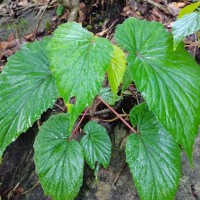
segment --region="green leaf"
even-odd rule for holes
[[[157,120],[153,112],[149,110],[147,105],[143,103],[138,106],[134,107],[131,112],[131,116],[132,121],[137,123],[139,132],[139,134],[133,134],[128,138],[126,146],[126,159],[133,177],[134,182],[135,184],[141,200],[173,200],[178,188],[179,180],[181,173],[181,163],[180,150],[177,143],[174,140],[172,136],[168,134]]]
[[[117,95],[118,88],[121,82],[125,72],[126,68],[126,60],[124,52],[117,46],[115,45],[113,45],[114,49],[114,53],[113,58],[112,57],[111,63],[107,71],[109,83],[112,91],[115,97],[116,93]]]
[[[187,36],[192,34],[200,30],[200,12],[195,12],[193,13],[184,15],[181,19],[176,20],[172,27],[172,31],[174,38],[174,47],[176,48],[179,43]]]
[[[24,132],[39,118],[42,113],[53,106],[56,100],[57,94],[57,90],[55,86],[55,81],[52,75],[49,67],[48,56],[48,52],[45,50],[47,42],[43,41],[44,42],[37,42],[28,44],[23,46],[22,49],[8,59],[8,62],[0,75],[0,143],[0,157],[2,156],[3,152],[8,145],[18,137],[20,133]]]
[[[59,114],[57,115],[51,116],[49,120],[44,123],[41,128],[35,141],[34,146],[35,153],[34,158],[36,166],[36,170],[39,176],[40,181],[46,195],[50,195],[54,200],[73,200],[77,195],[82,184],[83,176],[84,156],[80,144],[73,140],[68,142],[68,139],[71,134],[68,130],[69,122],[67,114]]]
[[[195,137],[198,132],[198,127],[200,120],[200,72],[200,68],[184,48],[183,45],[179,45],[175,51],[173,51],[173,42],[172,35],[164,30],[163,26],[160,23],[143,21],[132,18],[128,18],[122,25],[118,26],[115,35],[117,43],[123,48],[129,51],[128,62],[128,69],[138,89],[142,94],[151,110],[152,109],[166,130],[170,132],[183,147],[192,162],[192,149]]]
[[[116,95],[117,96],[114,96],[110,89],[111,88],[106,87],[105,88],[101,88],[100,90],[99,97],[108,104],[114,106],[112,105],[116,105],[114,104],[121,99],[121,97]]]
[[[180,10],[178,17],[178,18],[182,18],[184,15],[189,14],[195,11],[200,5],[200,1],[198,2],[196,2],[189,5]]]
[[[76,101],[75,105],[71,106],[69,110],[70,124],[70,129],[73,124],[79,115],[87,105],[88,107],[97,94],[98,94],[104,79],[104,75],[106,71],[110,64],[113,53],[113,48],[111,43],[107,39],[103,38],[99,38],[95,36],[91,33],[84,29],[78,24],[74,22],[64,24],[60,25],[55,31],[52,40],[50,41],[49,48],[52,53],[52,69],[55,76],[58,88],[60,94],[64,99],[67,104],[71,97],[75,97]]]
[[[81,144],[82,147],[84,152],[84,156],[88,165],[93,169],[95,169],[95,165],[97,161],[97,165],[101,165],[101,164],[106,168],[109,164],[111,153],[111,142],[109,137],[107,133],[105,128],[96,122],[94,121],[90,121],[90,122],[86,124],[84,128],[84,132],[86,133],[81,140],[80,144]]]
[[[60,16],[64,14],[65,8],[64,6],[60,5],[59,4],[56,10],[56,15]]]

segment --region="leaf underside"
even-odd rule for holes
[[[87,134],[82,138],[80,143],[83,149],[85,158],[88,165],[93,169],[95,169],[95,164],[100,165],[102,164],[105,168],[108,167],[110,159],[111,153],[111,142],[109,137],[107,133],[105,128],[96,122],[94,121],[90,121],[90,122],[86,124],[84,128],[84,132]]]
[[[49,45],[49,49],[52,53],[52,69],[54,74],[56,78],[57,86],[60,94],[64,99],[67,104],[71,97],[75,97],[76,102],[75,105],[71,106],[69,110],[70,124],[70,129],[73,124],[79,115],[87,105],[88,107],[97,94],[98,94],[104,79],[104,75],[106,71],[110,64],[113,53],[113,49],[112,45],[108,40],[104,38],[100,38],[93,36],[93,34],[82,28],[81,25],[74,22],[70,22],[59,26],[54,33],[54,35]]]
[[[39,118],[42,113],[53,106],[55,102],[57,95],[57,90],[55,85],[55,81],[52,75],[49,66],[48,57],[48,53],[45,49],[47,44],[46,40],[42,42],[36,42],[28,44],[23,46],[22,49],[8,59],[8,62],[0,75],[0,144],[0,157],[1,157],[6,147],[18,137],[20,133],[24,132]]]
[[[138,89],[142,94],[150,109],[153,110],[159,121],[174,137],[184,148],[192,164],[192,149],[195,137],[198,132],[198,127],[200,120],[200,69],[194,60],[183,47],[183,45],[179,45],[175,51],[173,51],[173,42],[172,35],[164,30],[163,26],[156,22],[141,21],[134,18],[128,18],[123,24],[118,26],[116,30],[115,37],[117,42],[121,47],[129,52],[127,73],[130,75],[129,82],[130,80],[134,81]]]
[[[200,30],[200,12],[192,12],[194,13],[184,15],[182,18],[176,20],[172,27],[172,31],[174,38],[174,43],[175,49],[177,46],[185,37],[190,35]]]
[[[68,142],[67,138],[72,134],[68,131],[69,122],[68,118],[66,114],[59,114],[54,116],[51,116],[49,120],[45,122],[41,128],[35,141],[34,146],[35,153],[34,158],[36,166],[36,170],[39,176],[40,181],[46,195],[50,195],[54,200],[73,200],[77,195],[82,184],[83,176],[84,157],[81,146],[78,142],[73,140]]]
[[[176,143],[171,135],[167,133],[158,121],[152,111],[150,111],[145,103],[143,103],[138,106],[133,108],[130,113],[130,117],[132,122],[137,124],[139,133],[139,135],[133,134],[128,138],[126,146],[126,159],[132,174],[133,178],[135,184],[141,200],[173,200],[178,188],[179,180],[181,173],[181,163],[180,150],[177,143]]]

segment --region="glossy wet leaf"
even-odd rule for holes
[[[87,106],[89,106],[93,99],[98,94],[104,79],[104,75],[106,71],[110,64],[113,53],[113,48],[111,43],[107,39],[103,38],[99,38],[95,36],[91,33],[81,27],[81,25],[74,22],[69,22],[71,23],[62,24],[55,30],[54,35],[50,43],[49,48],[52,53],[52,69],[54,74],[56,78],[58,89],[60,94],[64,99],[67,104],[71,97],[75,97],[76,103],[69,109],[70,125],[70,129],[73,124],[78,116],[83,110]]]
[[[83,176],[84,156],[80,144],[76,141],[72,140],[68,142],[68,139],[71,134],[68,130],[69,122],[68,118],[66,114],[58,114],[50,117],[50,119],[43,124],[36,138],[34,145],[35,154],[34,158],[37,172],[39,176],[39,180],[46,195],[50,195],[54,200],[73,200],[77,195],[82,184]]]
[[[181,163],[180,150],[177,143],[176,143],[171,135],[165,131],[163,127],[159,123],[156,118],[152,111],[149,110],[147,105],[145,103],[133,108],[130,114],[130,118],[134,124],[137,123],[139,135],[133,134],[130,136],[128,138],[126,146],[126,159],[133,177],[134,182],[135,184],[141,200],[173,200],[175,195],[178,188],[179,180],[181,173]]]
[[[195,2],[191,4],[186,6],[182,9],[181,9],[179,13],[178,18],[182,18],[184,15],[189,14],[195,11],[200,5],[200,0],[199,2]]]
[[[133,18],[128,18],[123,24],[118,26],[116,32],[115,37],[118,44],[123,48],[129,52],[127,73],[130,74],[130,79],[135,82],[137,89],[141,92],[149,107],[156,115],[166,130],[170,132],[178,142],[182,145],[190,159],[192,162],[192,149],[195,137],[198,132],[198,127],[200,119],[200,68],[184,48],[183,45],[179,45],[175,52],[173,49],[173,42],[172,35],[166,31],[164,29],[162,25],[156,22],[150,22],[138,20]]]
[[[94,121],[90,121],[90,122],[86,124],[84,128],[84,133],[87,134],[83,136],[80,143],[83,149],[85,158],[88,165],[93,169],[95,169],[95,165],[97,164],[98,166],[102,164],[105,168],[109,165],[110,158],[111,154],[111,142],[109,137],[107,133],[105,128],[96,122]]]
[[[190,35],[200,30],[200,12],[192,12],[194,13],[184,15],[182,18],[176,20],[172,27],[172,31],[174,38],[174,46],[177,47],[177,46],[185,37]]]
[[[111,65],[109,67],[107,71],[109,83],[112,91],[115,97],[116,93],[117,95],[118,88],[121,82],[125,72],[126,68],[126,60],[124,52],[117,46],[115,45],[113,45],[114,49],[114,52],[113,57],[111,61]]]
[[[117,96],[114,96],[110,89],[111,88],[106,87],[105,88],[101,88],[100,90],[99,97],[104,101],[110,105],[113,105],[111,106],[115,105],[115,103],[121,99],[121,97],[116,95]]]
[[[6,147],[18,137],[20,133],[24,132],[39,118],[42,113],[53,106],[55,102],[57,95],[57,91],[55,85],[55,81],[52,75],[49,67],[48,54],[49,53],[45,50],[47,42],[45,41],[41,42],[36,42],[29,44],[23,46],[20,51],[19,51],[8,59],[8,62],[0,75],[0,157],[1,157]]]

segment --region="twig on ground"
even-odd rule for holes
[[[126,166],[126,163],[125,163],[122,169],[117,175],[112,185],[112,186],[116,186],[115,185],[119,179],[124,170]]]
[[[38,29],[42,20],[42,19],[44,15],[44,14],[49,6],[52,0],[49,0],[47,5],[45,9],[43,11],[40,17],[36,26],[35,32],[34,35],[34,39],[37,34],[38,30]]]
[[[139,133],[125,121],[114,109],[105,102],[99,97],[96,98],[98,99],[107,107],[122,121],[131,131],[137,134]]]
[[[119,119],[118,117],[114,117],[116,118],[105,120],[106,119],[102,119],[98,118],[98,120],[105,122],[111,122],[115,121]],[[127,117],[129,115],[127,114],[118,114],[122,117]]]
[[[103,109],[105,110],[101,110],[94,113],[94,116],[97,116],[110,113],[111,112],[113,112],[109,109]],[[122,102],[118,102],[118,104],[113,107],[111,107],[115,110],[119,108],[121,103]],[[86,116],[87,116],[91,114],[87,113]]]
[[[24,195],[30,192],[36,188],[38,186],[40,182],[38,180],[33,187],[26,191],[21,194],[22,195]]]
[[[11,10],[9,6],[8,5],[8,10],[9,14],[12,19],[14,28],[15,28],[17,39],[19,40],[20,44],[22,43],[19,35],[19,32],[17,27],[16,22],[13,15]]]
[[[174,16],[174,15],[168,8],[167,6],[167,8],[162,5],[151,0],[143,0],[150,4],[156,7],[164,12],[168,15],[170,15]]]

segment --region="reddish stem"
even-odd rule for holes
[[[81,118],[81,119],[76,127],[72,133],[72,134],[68,140],[70,140],[73,136],[78,130],[78,129],[81,124],[87,113],[90,108],[88,107],[84,112]]]
[[[139,133],[125,121],[114,109],[105,102],[99,97],[97,97],[100,101],[114,113],[127,127],[133,132],[137,134]]]

